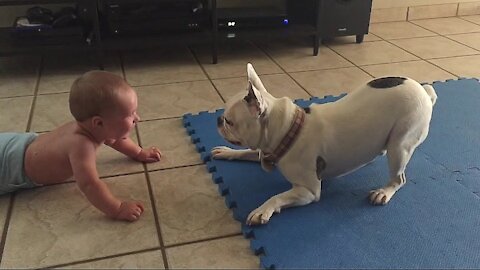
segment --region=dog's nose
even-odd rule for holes
[[[220,127],[224,125],[224,120],[223,116],[219,116],[217,119],[217,126]]]

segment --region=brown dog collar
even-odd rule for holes
[[[261,152],[261,158],[262,165],[267,166],[267,168],[272,167],[279,161],[295,142],[301,129],[303,126],[305,118],[305,111],[297,106],[296,109],[295,115],[289,130],[280,143],[272,153],[267,153]]]

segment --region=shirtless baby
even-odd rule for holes
[[[4,194],[15,190],[64,182],[72,176],[79,188],[90,202],[107,216],[114,219],[132,221],[138,220],[144,209],[143,204],[137,201],[121,201],[112,194],[105,183],[99,179],[96,167],[96,151],[101,145],[105,144],[137,161],[144,162],[158,162],[161,157],[160,151],[154,147],[143,149],[129,138],[129,134],[139,120],[137,113],[137,95],[127,82],[117,75],[103,71],[90,71],[78,78],[72,85],[69,100],[70,110],[75,120],[61,126],[50,132],[39,135],[35,133],[0,133],[0,194]]]

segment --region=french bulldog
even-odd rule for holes
[[[335,102],[323,104],[313,104],[303,110],[286,97],[278,98],[271,95],[265,88],[252,65],[247,63],[248,83],[247,89],[238,94],[226,103],[225,111],[217,120],[217,127],[220,134],[227,142],[249,149],[234,149],[224,146],[214,147],[211,151],[213,159],[245,160],[260,161],[263,168],[268,171],[277,165],[281,172],[292,185],[291,189],[272,197],[248,215],[246,224],[266,224],[274,213],[279,213],[282,208],[305,205],[320,199],[322,179],[338,177],[349,173],[371,162],[379,155],[387,155],[390,179],[387,185],[369,192],[369,200],[374,205],[385,205],[406,182],[405,169],[414,151],[427,138],[433,107],[437,98],[434,88],[430,85],[422,85],[410,78],[398,77],[385,77],[374,79]]]

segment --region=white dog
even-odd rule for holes
[[[404,171],[416,147],[424,141],[427,136],[433,108],[437,96],[432,86],[428,85],[423,86],[411,79],[399,77],[386,77],[373,80],[335,102],[323,104],[314,104],[303,110],[286,97],[276,98],[267,92],[251,64],[247,64],[248,86],[245,92],[240,93],[227,103],[224,114],[218,118],[218,130],[225,139],[233,144],[250,148],[243,150],[236,150],[223,146],[212,148],[212,157],[218,159],[232,159],[260,161],[264,170],[270,170],[276,165],[292,185],[290,190],[274,196],[248,215],[247,224],[266,224],[274,212],[279,213],[282,208],[309,204],[320,199],[322,179],[345,175],[365,165],[381,154],[386,154],[388,159],[390,180],[386,186],[370,192],[369,198],[372,204],[379,205],[387,204],[393,196],[406,182]]]

